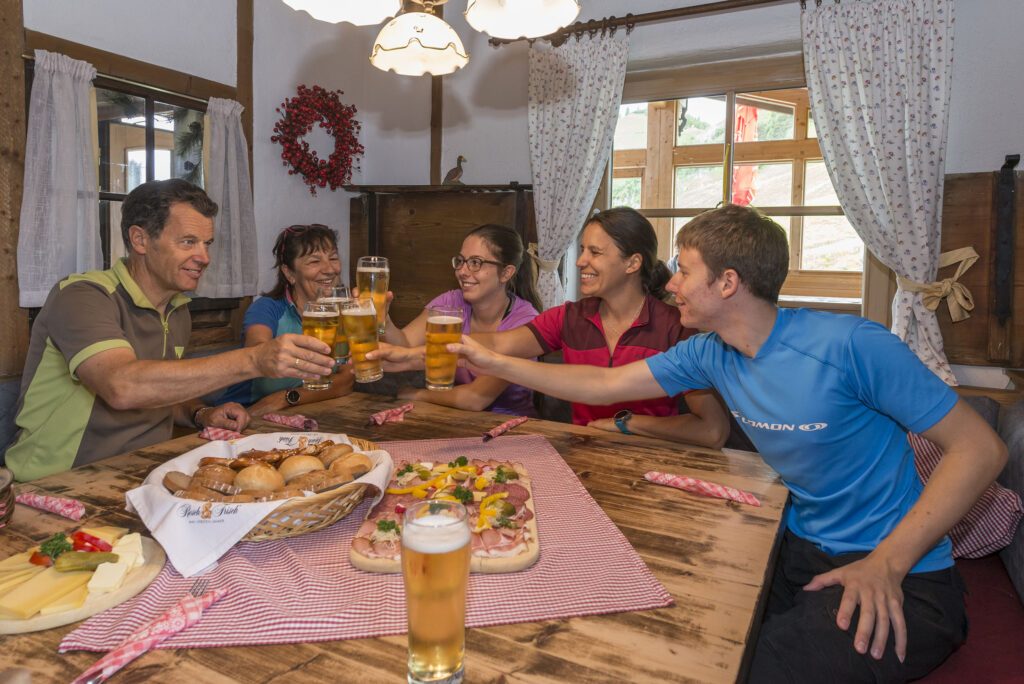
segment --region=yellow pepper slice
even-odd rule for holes
[[[482,476],[478,476],[474,482],[474,487],[479,490],[485,489],[489,484],[488,479]]]
[[[480,505],[481,511],[495,501],[502,499],[507,498],[508,494],[507,492],[500,492],[486,497],[482,500]]]

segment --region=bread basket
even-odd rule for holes
[[[302,535],[328,527],[346,516],[362,501],[370,485],[363,482],[353,482],[307,497],[295,497],[277,508],[249,531],[242,540],[251,542],[281,539]],[[349,436],[349,439],[354,447],[362,451],[370,451],[378,448],[373,442]]]

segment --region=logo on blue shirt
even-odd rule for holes
[[[828,427],[828,423],[822,422],[818,422],[802,424],[771,423],[763,421],[756,421],[745,417],[739,412],[734,410],[732,413],[739,423],[759,429],[771,431],[793,431],[798,429],[804,432],[812,432],[821,430]]]

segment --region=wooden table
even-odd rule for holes
[[[726,682],[742,679],[764,602],[787,493],[775,474],[757,456],[691,449],[660,440],[618,434],[533,419],[512,433],[546,436],[677,602],[664,609],[474,629],[467,633],[467,679],[471,682],[542,681],[693,681]],[[157,651],[145,655],[116,676],[115,681],[196,682],[404,681],[406,639],[397,637],[293,645]],[[191,435],[23,485],[79,499],[87,505],[87,516],[80,524],[19,506],[10,525],[0,532],[0,558],[22,550],[59,531],[67,531],[83,523],[120,525],[142,532],[142,522],[124,511],[124,492],[138,485],[155,465],[200,445],[199,438]],[[301,412],[318,420],[322,431],[341,432],[377,441],[476,436],[503,421],[496,414],[464,412],[419,402],[402,423],[366,427],[369,413],[399,404],[385,396],[357,394],[300,408]],[[20,666],[35,673],[34,681],[69,681],[98,657],[85,651],[58,655],[55,648],[72,626],[42,632],[0,638],[0,667]],[[687,474],[754,492],[763,503],[760,508],[701,497],[645,482],[641,476],[650,469]],[[256,419],[252,431],[275,432],[281,427]]]

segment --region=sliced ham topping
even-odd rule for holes
[[[496,483],[487,487],[486,491],[488,495],[507,492],[508,496],[504,500],[517,508],[521,507],[529,498],[529,491],[521,485],[513,483],[500,484]]]

